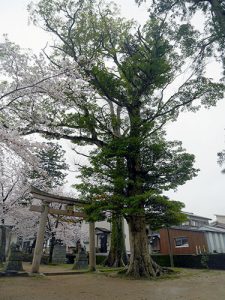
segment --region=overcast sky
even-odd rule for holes
[[[183,201],[186,206],[184,210],[213,219],[215,214],[225,214],[225,175],[221,174],[221,167],[217,165],[217,153],[225,148],[225,102],[223,99],[217,106],[207,110],[203,109],[196,113],[183,113],[179,118],[177,122],[169,125],[167,131],[169,140],[177,139],[182,141],[184,146],[189,153],[193,153],[196,158],[196,167],[201,169],[198,176],[184,185],[178,188],[177,192],[169,192],[168,195],[175,200]],[[7,33],[10,40],[15,42],[25,48],[29,47],[38,52],[44,47],[49,39],[48,35],[41,30],[28,23],[28,15],[26,7],[30,0],[0,0],[0,35]],[[147,13],[144,7],[139,10],[132,0],[116,0],[121,6],[122,14],[126,17],[131,17],[137,19],[140,23],[147,18]],[[221,74],[221,70],[217,64],[213,63],[208,66],[208,75],[218,79]]]

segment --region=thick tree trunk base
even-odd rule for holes
[[[127,260],[125,257],[124,260],[121,256],[117,256],[115,255],[111,252],[109,252],[109,254],[107,258],[104,262],[104,266],[112,267],[116,268],[117,267],[125,267],[127,264]]]
[[[131,254],[130,259],[130,263],[127,270],[126,275],[130,277],[137,278],[147,278],[156,277],[162,275],[164,272],[163,268],[161,267],[152,260],[149,251],[148,238],[146,232],[146,224],[144,215],[140,216],[130,216],[128,220],[130,239]]]
[[[130,271],[128,266],[123,273],[124,273],[126,277],[137,279],[145,278],[148,279],[154,278],[169,274],[174,274],[174,271],[171,269],[166,267],[162,267],[157,264],[156,262],[152,261],[152,265],[149,270],[145,270],[145,272],[140,272],[140,269],[136,270],[132,268]],[[154,272],[152,274],[152,268]]]
[[[158,277],[164,274],[165,274],[166,270],[151,260],[152,261],[148,264],[138,261],[135,262],[127,268],[126,276],[138,279],[141,278],[151,278]]]

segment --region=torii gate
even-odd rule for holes
[[[75,217],[79,217],[84,219],[86,217],[84,213],[79,211],[70,210],[54,209],[49,207],[49,203],[56,203],[65,204],[71,207],[76,206],[84,206],[85,203],[76,199],[68,197],[64,197],[44,192],[38,189],[31,187],[31,193],[34,199],[42,200],[42,205],[40,206],[35,205],[31,205],[30,210],[41,213],[35,248],[34,253],[32,264],[32,268],[31,273],[39,273],[39,269],[43,250],[44,237],[46,224],[47,222],[47,217],[49,213],[54,214]],[[89,267],[90,271],[96,271],[96,265],[95,242],[95,226],[94,222],[89,222]]]

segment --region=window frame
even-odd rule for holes
[[[189,246],[188,237],[182,236],[178,237],[176,237],[174,238],[175,248],[188,248]],[[179,240],[181,241],[181,245],[177,245],[177,241]],[[185,240],[186,242],[183,241]]]

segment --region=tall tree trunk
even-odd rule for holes
[[[5,262],[6,258],[6,252],[5,254],[6,250],[6,228],[3,224],[3,226],[1,226],[1,232],[0,247],[0,263]]]
[[[146,230],[145,213],[144,206],[144,200],[136,202],[132,199],[131,207],[137,211],[127,217],[129,227],[130,247],[131,254],[130,259],[130,263],[128,268],[127,275],[135,278],[146,277],[146,278],[153,277],[160,275],[161,271],[160,267],[152,261],[149,251],[147,235]],[[128,197],[132,197],[134,199],[143,193],[143,184],[141,160],[141,142],[142,138],[140,135],[141,130],[140,129],[141,123],[140,108],[137,102],[135,106],[131,107],[129,114],[131,127],[130,132],[131,141],[128,147],[129,152],[127,154],[127,165],[129,181],[127,192]]]
[[[145,216],[132,216],[128,217],[128,221],[130,238],[130,252],[131,250],[130,262],[127,273],[127,275],[131,276],[135,278],[146,277],[146,278],[158,276],[161,274],[162,270],[151,258],[149,251],[146,229]]]
[[[51,235],[52,235],[50,240],[49,255],[49,263],[52,263],[53,251],[54,251],[55,241],[55,235],[52,231]]]
[[[48,220],[49,228],[51,232],[50,246],[49,253],[49,263],[52,263],[52,259],[53,255],[54,247],[56,243],[55,233],[56,232],[52,231],[51,227],[51,223],[49,217]],[[58,216],[55,223],[55,229],[57,229],[59,225],[59,214]],[[62,207],[62,204],[60,204],[59,209],[63,208]]]
[[[110,267],[122,267],[126,265],[128,261],[127,257],[125,244],[124,229],[124,221],[122,216],[118,216],[114,213],[112,216],[112,224],[111,241],[110,250],[106,262],[105,260],[105,265],[109,266]]]

